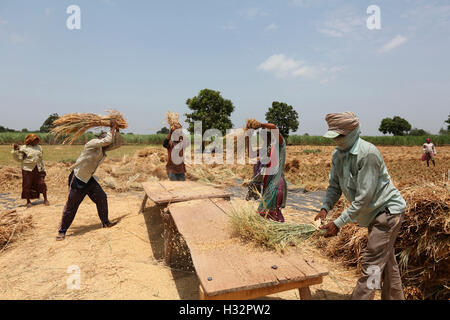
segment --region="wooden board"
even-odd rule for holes
[[[299,254],[280,255],[274,252],[256,248],[242,243],[236,238],[231,237],[228,213],[231,207],[229,201],[214,199],[204,199],[172,204],[168,208],[178,230],[187,242],[197,274],[205,295],[210,296],[229,295],[234,292],[251,291],[257,289],[285,286],[289,286],[290,283],[312,282],[316,283],[329,273],[321,267],[309,263]]]
[[[221,189],[203,185],[192,181],[162,181],[158,182],[148,182],[142,183],[143,188],[150,199],[158,205],[187,201],[196,199],[219,198],[228,198],[232,196],[232,194]]]

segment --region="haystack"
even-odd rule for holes
[[[53,128],[51,129],[51,133],[56,134],[55,139],[65,135],[63,143],[67,143],[71,144],[88,130],[97,127],[109,127],[111,123],[111,120],[115,120],[119,129],[124,129],[128,127],[128,125],[122,114],[114,110],[108,110],[109,115],[103,116],[86,113],[76,113],[64,115],[53,122]]]

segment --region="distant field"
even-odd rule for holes
[[[64,146],[60,145],[43,145],[44,161],[65,162],[72,162],[76,160],[80,154],[83,148],[83,145]],[[137,151],[148,147],[148,145],[141,144],[143,145],[127,145],[115,150],[108,152],[107,155],[109,159],[119,159],[126,155],[133,155]],[[5,145],[0,145],[0,165],[19,165],[19,163],[15,161],[10,153],[12,147]]]
[[[428,137],[438,146],[446,145],[450,145],[450,135],[433,135],[433,136],[363,136],[363,138],[372,143],[379,146],[419,146],[423,144]],[[168,135],[162,134],[151,134],[147,135],[127,134],[122,134],[123,145],[161,145],[166,137]],[[307,136],[291,135],[288,140],[288,144],[293,145],[301,145],[322,146],[333,145],[333,141],[319,136]],[[4,144],[23,143],[27,133],[0,133],[0,145]],[[43,144],[59,144],[61,141],[53,141],[51,134],[41,133],[37,133]],[[84,144],[90,139],[94,138],[94,135],[90,133],[83,136],[78,139],[74,144]]]

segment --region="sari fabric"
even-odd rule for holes
[[[286,151],[286,144],[284,139],[281,145],[277,142],[272,148],[270,154],[270,161],[266,170],[266,172],[276,171],[270,175],[264,174],[262,200],[258,208],[258,212],[264,217],[281,222],[285,221],[280,208],[285,208],[287,192],[287,187],[284,174]],[[278,158],[274,148],[278,148],[279,146]],[[273,170],[274,166],[278,168],[278,170]]]

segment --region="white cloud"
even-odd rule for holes
[[[365,16],[361,14],[357,14],[354,9],[350,8],[344,8],[336,11],[326,16],[324,21],[317,27],[317,31],[331,37],[342,37],[349,34],[355,34],[359,28],[363,30],[365,26]]]
[[[247,19],[252,20],[258,17],[268,16],[267,15],[269,14],[260,8],[250,8],[246,10],[239,13],[247,18]]]
[[[336,75],[345,69],[342,67],[330,67],[330,68],[311,65],[307,65],[305,61],[288,58],[283,54],[275,54],[270,57],[264,62],[259,65],[257,69],[267,72],[274,73],[277,78],[296,78],[315,79],[320,78],[322,83],[325,83],[336,79]]]
[[[398,47],[404,44],[407,40],[406,38],[401,35],[397,35],[397,36],[381,47],[378,51],[380,53],[385,53],[390,51],[397,47]]]
[[[46,16],[50,16],[52,14],[54,10],[53,8],[45,8],[44,12]]]
[[[278,26],[274,23],[272,23],[266,27],[265,30],[268,31],[277,30],[278,28]]]
[[[20,44],[25,42],[25,37],[16,33],[14,33],[10,35],[10,39],[13,44]]]
[[[315,2],[314,1],[314,0],[290,0],[290,4],[294,6],[304,7],[308,7]],[[316,1],[318,0],[315,0]]]
[[[228,22],[221,26],[221,28],[222,30],[229,31],[237,29],[237,28],[234,24],[233,22]]]

